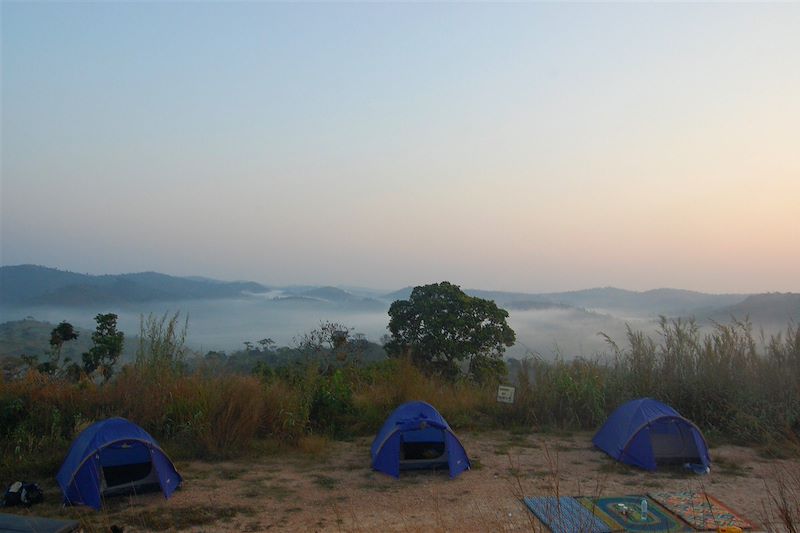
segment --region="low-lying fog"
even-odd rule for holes
[[[220,350],[232,352],[243,347],[243,342],[271,338],[279,345],[292,345],[294,338],[316,327],[323,321],[338,322],[376,342],[380,342],[382,336],[388,333],[388,304],[386,309],[358,310],[322,303],[274,301],[255,299],[236,299],[232,300],[203,300],[149,303],[116,307],[32,307],[2,310],[0,321],[18,320],[30,316],[36,319],[56,323],[65,320],[78,327],[89,330],[95,329],[94,316],[99,313],[113,312],[119,316],[119,328],[129,336],[138,334],[141,315],[181,312],[183,317],[189,316],[188,344],[197,351]],[[598,334],[601,330],[620,341],[624,340],[625,322],[610,316],[568,309],[511,311],[509,322],[517,334],[518,343],[508,351],[508,355],[520,357],[533,352],[549,357],[557,353],[567,358],[577,355],[590,356],[607,349],[605,342]],[[650,330],[654,328],[652,321],[636,320],[634,327]]]
[[[55,324],[63,320],[83,329],[94,330],[94,316],[99,313],[113,312],[119,316],[119,327],[130,337],[138,335],[141,315],[181,312],[182,317],[189,316],[188,346],[202,353],[211,350],[223,350],[230,353],[242,348],[245,341],[255,342],[264,338],[272,338],[278,346],[293,345],[294,338],[317,327],[322,321],[338,322],[364,335],[371,341],[380,342],[382,336],[388,333],[388,308],[355,309],[322,302],[273,301],[254,299],[203,300],[133,304],[97,307],[45,307],[7,308],[0,310],[0,322],[22,319],[28,316]],[[599,333],[604,332],[621,345],[625,345],[626,322],[634,329],[654,334],[658,324],[651,318],[619,317],[570,308],[538,310],[510,310],[509,322],[517,334],[517,344],[506,352],[511,357],[521,357],[535,352],[548,359],[557,355],[567,359],[577,356],[592,357],[600,353],[610,353],[609,347]],[[785,326],[775,326],[776,331]]]

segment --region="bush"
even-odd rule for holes
[[[350,434],[350,429],[353,425],[353,419],[355,412],[352,396],[352,384],[346,380],[343,370],[337,369],[331,375],[319,380],[311,403],[309,416],[318,430],[335,437],[341,437]]]

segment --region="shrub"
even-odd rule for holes
[[[353,419],[355,412],[353,401],[352,384],[346,379],[345,374],[341,369],[337,369],[331,375],[317,381],[310,407],[309,417],[319,431],[337,437],[341,437],[350,433],[350,429],[353,425]]]

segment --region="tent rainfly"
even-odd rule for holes
[[[614,411],[593,438],[593,444],[618,461],[647,470],[655,470],[658,465],[675,464],[691,464],[701,471],[707,471],[711,462],[706,441],[697,426],[682,416],[671,407],[651,398],[640,398],[623,404]]]
[[[56,479],[63,493],[65,504],[83,504],[100,510],[102,497],[133,492],[138,492],[160,487],[165,497],[169,498],[178,487],[182,480],[171,461],[152,436],[135,424],[123,418],[111,418],[93,424],[80,433],[73,443]]]
[[[448,468],[452,479],[470,468],[470,463],[464,448],[443,417],[432,405],[421,401],[412,401],[399,406],[388,418],[374,440],[371,447],[372,467],[376,470],[398,478],[401,470],[435,468]]]

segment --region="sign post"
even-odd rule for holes
[[[515,391],[515,387],[511,386],[503,385],[499,385],[497,395],[497,402],[512,404],[514,403]]]

